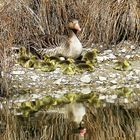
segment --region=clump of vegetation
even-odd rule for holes
[[[129,61],[125,59],[120,59],[122,60],[117,60],[119,61],[115,62],[115,66],[114,69],[122,71],[129,70],[131,69],[131,65]]]
[[[115,91],[116,94],[120,97],[129,97],[127,98],[131,97],[131,96],[133,92],[134,91],[130,88],[126,87],[119,87],[121,88],[117,88]]]
[[[82,102],[91,104],[92,105],[99,106],[97,107],[101,106],[102,103],[101,102],[96,94],[97,93],[92,93],[84,95],[80,93],[66,93],[68,94],[63,94],[65,95],[59,98],[57,98],[50,96],[46,96],[40,99],[30,100],[22,102],[18,102],[13,105],[15,106],[11,106],[11,110],[15,110],[15,115],[20,114],[21,116],[28,117],[32,114],[34,114],[36,112],[40,111],[42,109],[46,111],[49,109],[53,109],[60,106],[64,106],[64,105],[76,102],[82,103]]]
[[[97,55],[96,50],[92,49],[94,50],[90,52],[85,52],[85,54],[80,57],[82,57],[80,61],[80,59],[76,60],[68,58],[69,59],[62,60],[58,57],[54,56],[50,56],[44,55],[42,59],[38,59],[37,56],[36,56],[31,53],[29,53],[25,47],[21,47],[19,50],[17,61],[20,65],[26,68],[31,68],[40,69],[41,71],[48,72],[53,71],[57,68],[61,68],[62,72],[65,74],[72,74],[81,73],[87,71],[93,71],[93,65],[96,64],[96,57]]]

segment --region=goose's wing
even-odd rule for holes
[[[69,40],[68,37],[63,35],[57,35],[59,34],[54,35],[46,34],[47,35],[42,35],[38,37],[37,41],[38,43],[29,46],[30,51],[39,58],[41,58],[45,55],[44,54],[50,55],[49,56],[53,55],[62,54],[60,53],[64,50],[62,49],[65,45],[65,47],[68,46],[69,42],[68,44]]]
[[[47,35],[42,36],[40,39],[42,48],[54,48],[62,46],[60,45],[64,43],[68,40],[68,37],[66,36],[57,34],[55,35],[45,34]]]

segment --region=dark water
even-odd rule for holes
[[[27,117],[19,116],[12,116],[8,110],[3,111],[1,114],[0,129],[1,127],[1,137],[3,140],[10,139],[14,140],[15,139],[20,140],[24,139],[25,140],[83,140],[136,140],[140,140],[140,110],[139,105],[131,107],[127,105],[111,104],[107,103],[99,107],[89,104],[83,103],[84,109],[85,107],[85,112],[82,110],[79,111],[80,106],[77,107],[77,109],[72,108],[69,106],[64,106],[63,109],[57,109],[54,111],[44,112],[46,111],[41,110],[38,112],[34,113]],[[76,123],[73,116],[76,111],[77,115],[81,113],[82,117],[82,122],[80,125]],[[84,136],[80,136],[80,133],[83,128],[85,128],[86,132]],[[78,117],[76,118],[80,118],[80,114]]]

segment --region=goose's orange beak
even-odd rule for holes
[[[81,31],[81,29],[78,23],[75,24],[75,28],[77,31]]]

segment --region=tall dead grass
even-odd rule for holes
[[[100,108],[96,108],[91,106],[88,107],[86,117],[85,115],[85,120],[84,120],[86,123],[88,134],[88,138],[91,140],[108,140],[112,139],[115,140],[119,139],[124,140],[134,140],[134,139],[138,140],[140,138],[139,136],[136,138],[137,134],[139,131],[136,126],[138,126],[139,122],[137,120],[139,120],[140,115],[139,111],[139,107],[133,108],[128,108],[118,105],[113,105],[109,104],[105,107]]]
[[[32,39],[36,40],[38,35],[47,33],[52,34],[58,33],[62,35],[65,31],[65,26],[71,18],[75,18],[79,19],[81,27],[82,27],[82,31],[79,36],[84,46],[89,47],[93,43],[102,43],[111,44],[111,43],[115,44],[125,39],[130,39],[135,41],[139,41],[140,27],[139,22],[140,24],[140,9],[139,4],[140,4],[138,0],[109,0],[111,1],[105,0],[64,0],[55,0],[57,1],[51,0],[8,0],[10,1],[5,1],[5,5],[1,8],[0,13],[1,24],[0,28],[2,33],[5,29],[12,37],[15,44],[19,43],[25,45]],[[1,36],[1,38],[5,32],[6,36],[6,32],[5,31]]]
[[[121,1],[113,0],[109,0],[111,1],[106,0],[102,1],[103,0],[76,0],[78,1],[72,0],[68,0],[62,1],[64,0],[56,1],[51,0],[45,1],[46,0],[42,0],[36,4],[38,4],[35,9],[37,9],[37,16],[39,20],[39,25],[38,25],[43,32],[46,32],[51,34],[58,33],[63,34],[64,32],[64,27],[69,20],[69,19],[74,18],[80,19],[79,20],[82,28],[82,32],[79,36],[81,40],[86,47],[91,47],[89,46],[93,43],[97,43],[116,44],[123,40],[128,39],[134,40],[135,41],[139,41],[139,35],[140,29],[139,25],[140,21],[140,14],[139,1],[135,0],[134,1],[128,0],[119,0]]]

